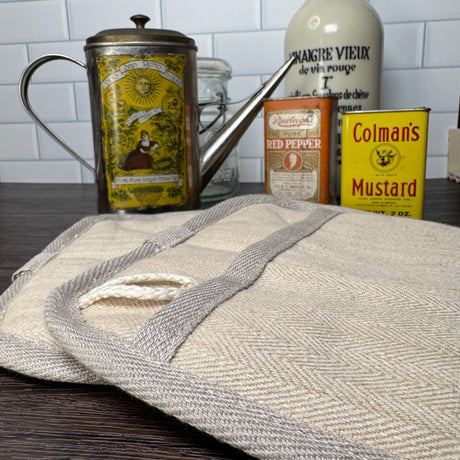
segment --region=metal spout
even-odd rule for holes
[[[264,84],[261,87],[241,109],[234,115],[220,131],[201,147],[200,151],[201,171],[201,190],[203,190],[212,178],[243,134],[247,129],[259,112],[263,104],[263,100],[270,97],[290,68],[296,57],[292,57]]]

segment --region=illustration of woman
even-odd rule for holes
[[[130,152],[127,157],[124,164],[124,169],[128,171],[139,169],[152,169],[152,159],[149,152],[152,152],[159,148],[159,142],[151,140],[147,131],[141,131],[141,139],[138,143],[135,149]]]

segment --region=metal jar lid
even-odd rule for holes
[[[206,77],[220,76],[226,79],[230,79],[232,72],[232,68],[230,64],[225,60],[216,58],[204,57],[197,57],[197,72],[199,76],[208,76]]]
[[[95,36],[87,38],[85,49],[103,46],[126,45],[172,45],[190,48],[197,50],[194,40],[179,32],[165,29],[149,29],[145,28],[145,24],[151,19],[144,15],[136,15],[129,18],[136,24],[136,29],[132,28],[110,29],[99,32]]]

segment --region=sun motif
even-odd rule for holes
[[[126,81],[127,95],[134,104],[140,108],[153,108],[155,101],[161,93],[161,79],[159,75],[154,73],[154,71],[146,69],[138,69],[129,72]]]

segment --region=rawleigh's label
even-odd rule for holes
[[[311,110],[299,109],[276,112],[268,112],[267,117],[269,127],[266,144],[269,150],[267,154],[267,166],[268,170],[267,185],[269,193],[276,196],[282,196],[317,202],[319,201],[319,185],[321,140],[319,136],[321,125],[320,110]],[[279,139],[269,139],[275,136]]]
[[[267,194],[298,199],[308,201],[326,203],[330,202],[329,186],[330,164],[330,145],[329,132],[331,124],[331,106],[338,101],[327,98],[295,98],[283,100],[272,100],[264,102],[265,114],[265,190]]]
[[[342,168],[342,185],[341,202],[343,206],[384,214],[405,217],[422,218],[425,175],[428,117],[429,109],[420,109],[389,112],[343,113]]]
[[[106,55],[96,58],[101,80],[103,122],[102,127],[104,156],[106,167],[106,176],[109,204],[114,209],[145,209],[166,206],[182,206],[187,202],[186,125],[184,102],[184,56],[161,55],[117,56]]]

